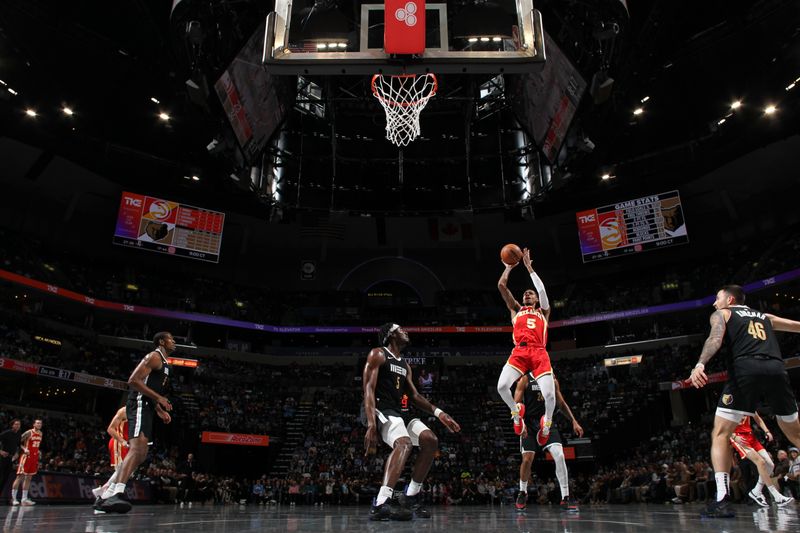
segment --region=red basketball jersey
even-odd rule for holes
[[[745,416],[742,422],[735,428],[734,433],[740,435],[747,435],[752,434],[751,420],[751,416]]]
[[[523,342],[530,347],[538,347],[544,349],[547,342],[547,321],[540,310],[529,306],[522,306],[512,320],[513,330],[513,337],[514,343],[518,345]]]
[[[40,444],[42,440],[42,433],[32,428],[30,436],[27,441],[26,446],[28,450],[28,454],[31,456],[38,456]]]

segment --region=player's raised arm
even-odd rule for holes
[[[380,367],[385,363],[386,359],[384,352],[380,348],[375,348],[370,351],[367,359],[362,376],[364,409],[367,423],[367,429],[365,437],[365,455],[377,445],[378,440],[377,435],[377,429],[375,419],[375,390]]]
[[[160,395],[146,385],[145,380],[153,370],[159,370],[162,365],[160,353],[154,351],[148,354],[142,359],[128,379],[128,383],[133,389],[150,398],[162,407],[165,411],[170,411],[172,406],[168,399]]]
[[[774,330],[776,331],[780,331],[796,333],[800,333],[800,322],[780,317],[770,314],[765,314],[770,321]]]
[[[425,412],[433,414],[450,432],[460,432],[460,426],[452,417],[442,410],[434,406],[423,396],[419,393],[413,383],[412,374],[410,367],[406,377],[407,385],[411,393],[410,397],[411,401],[416,407]]]
[[[530,250],[526,247],[523,252],[522,261],[528,271],[538,295],[541,311],[545,318],[545,319],[549,321],[550,313],[550,306],[549,301],[543,282],[536,272],[534,271],[530,257]]]
[[[498,289],[507,307],[511,313],[512,320],[515,313],[520,309],[520,305],[513,296],[507,286],[508,278],[511,271],[516,265],[507,265],[506,263],[505,268],[498,281]]]

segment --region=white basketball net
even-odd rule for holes
[[[392,76],[374,75],[371,82],[373,94],[381,104],[385,112],[386,118],[386,138],[398,146],[406,146],[420,135],[420,114],[427,104],[429,99],[436,94],[437,86],[437,80],[434,74],[429,73],[421,75],[398,75]]]

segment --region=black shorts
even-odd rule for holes
[[[718,409],[736,414],[742,413],[752,415],[761,403],[766,402],[771,408],[774,415],[781,416],[787,416],[795,414],[798,410],[788,374],[783,361],[774,359],[759,359],[747,357],[735,359],[718,402]]]
[[[540,446],[536,440],[536,436],[539,430],[539,424],[537,419],[536,424],[530,424],[526,418],[527,434],[525,438],[520,437],[520,453],[524,453],[528,452],[539,453],[545,451],[551,446],[555,444],[563,444],[562,437],[554,422],[551,428],[548,440],[544,446]]]
[[[143,397],[142,399],[138,400],[129,399],[126,405],[126,412],[128,424],[128,438],[131,439],[135,438],[142,434],[146,436],[150,445],[153,440],[153,426],[156,415],[155,407],[148,399]]]

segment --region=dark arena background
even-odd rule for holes
[[[800,459],[767,397],[760,397],[754,435],[773,461],[767,487],[754,499],[758,468],[727,444],[729,518],[706,516],[719,486],[710,451],[717,403],[728,405],[732,355],[728,341],[704,367],[710,383],[698,390],[689,380],[705,344],[717,291],[726,284],[742,285],[753,310],[800,321],[800,4],[795,0],[516,0],[378,1],[314,0],[129,0],[124,2],[4,0],[0,4],[0,488],[2,532],[43,531],[513,531],[798,531],[800,491]],[[510,243],[529,249],[532,266],[544,284],[551,311],[544,343],[573,423],[560,405],[552,424],[561,434],[562,464],[547,450],[535,454],[526,491],[520,483],[520,441],[497,385],[515,342],[502,290],[500,249]],[[410,392],[399,402],[432,431],[406,458],[403,440],[366,446],[363,410],[367,358],[384,323],[395,324],[387,344],[409,334],[400,358],[411,366],[407,380],[437,411],[421,409]],[[800,393],[800,334],[756,329],[749,336],[776,335],[793,395]],[[507,287],[518,302],[534,285],[522,261],[509,275]],[[110,463],[109,441],[132,450],[118,472]],[[120,407],[129,433],[114,441],[112,420]],[[382,488],[387,465],[401,469],[396,485]],[[433,455],[423,481],[413,479],[416,463]],[[131,466],[130,478],[93,491]],[[155,341],[158,332],[170,332],[176,347]],[[374,521],[387,509],[404,520]],[[566,460],[567,491],[556,475]],[[444,424],[451,416],[462,430],[452,433]]]

